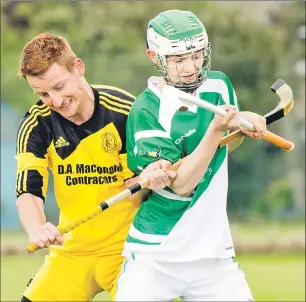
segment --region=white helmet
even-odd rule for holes
[[[153,19],[149,21],[147,33],[147,47],[152,50],[157,54],[158,60],[156,66],[162,75],[169,84],[177,88],[187,92],[192,92],[196,89],[206,80],[210,66],[211,49],[207,34],[203,24],[192,12],[175,10],[170,10],[161,13]],[[203,53],[203,63],[201,67],[197,72],[197,77],[194,82],[184,83],[181,81],[174,83],[171,80],[171,76],[167,70],[167,63],[166,56],[188,55],[192,54],[193,60],[195,54],[200,52]],[[177,69],[175,75],[180,79]]]

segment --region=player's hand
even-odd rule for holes
[[[223,117],[217,114],[215,114],[210,126],[211,127],[215,130],[222,132],[223,132],[237,128],[240,126],[240,122],[238,114],[239,113],[236,107],[232,105],[227,104],[225,105],[217,106],[223,109],[227,112],[227,115]]]
[[[176,175],[176,171],[168,170],[171,165],[170,161],[164,160],[159,160],[155,162],[148,165],[142,172],[139,176],[139,180],[143,180],[145,179],[149,180],[150,184],[148,188],[152,190],[156,190],[165,188],[166,186],[170,186],[173,180],[175,179]]]
[[[266,119],[263,117],[255,113],[247,111],[243,111],[238,113],[239,118],[243,118],[243,119],[247,120],[252,123],[255,129],[255,131],[250,131],[242,127],[240,127],[240,130],[247,135],[255,139],[260,139],[265,134],[266,130]]]
[[[52,224],[52,223],[48,222],[43,225],[30,234],[29,235],[29,241],[34,244],[40,248],[44,248],[44,247],[48,248],[51,245],[62,245],[63,243],[63,238],[61,234],[57,228]]]

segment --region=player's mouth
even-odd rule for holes
[[[68,108],[71,103],[71,98],[70,100],[62,104],[62,107],[61,105],[60,110],[64,110],[68,109]]]
[[[186,82],[192,82],[196,80],[196,73],[194,73],[194,74],[186,76],[184,76],[182,77],[185,83]]]

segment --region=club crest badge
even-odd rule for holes
[[[102,149],[106,152],[110,153],[116,151],[118,145],[117,140],[114,134],[110,132],[105,132],[101,137],[101,143]]]

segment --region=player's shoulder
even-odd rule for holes
[[[157,95],[148,88],[147,88],[137,96],[132,107],[132,111],[135,115],[135,113],[139,113],[143,111],[150,111],[150,112],[154,111],[156,106],[159,106],[160,101]]]
[[[123,100],[129,101],[131,104],[135,100],[135,96],[129,92],[121,88],[115,86],[105,85],[91,85],[91,87],[96,88],[100,96],[106,96],[111,97],[118,101]]]
[[[107,109],[115,113],[127,115],[129,114],[131,107],[135,99],[135,96],[129,92],[121,88],[115,86],[103,85],[97,85],[91,85],[91,87],[95,89],[97,91],[100,105],[101,105]]]
[[[208,73],[207,81],[208,80],[219,80],[227,83],[229,80],[229,78],[224,72],[220,71],[210,70]]]
[[[51,120],[51,109],[40,100],[36,103],[36,104],[31,106],[29,109],[25,114],[22,119],[19,126],[19,130],[17,131],[20,131],[25,128],[32,128],[35,126],[39,128],[42,128],[44,124],[50,122]]]
[[[222,93],[224,91],[233,90],[233,87],[231,82],[229,78],[224,72],[212,70],[208,72],[208,74],[207,78],[202,85],[203,89],[207,91],[214,91],[218,93]]]
[[[52,126],[51,113],[51,109],[41,101],[38,101],[35,105],[31,106],[22,119],[19,125],[17,132],[17,154],[26,152],[31,149],[37,157],[44,156],[45,152],[44,150],[43,153],[44,154],[36,153],[38,149],[41,150],[45,149],[49,144],[51,140],[49,133]],[[37,149],[38,145],[40,147]]]

